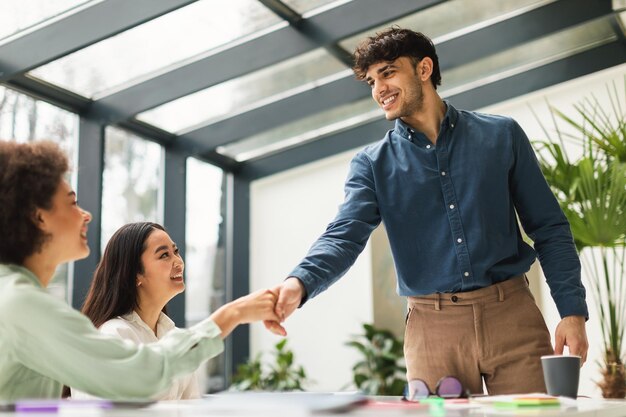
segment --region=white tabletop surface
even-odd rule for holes
[[[24,416],[28,415],[51,416],[56,415],[78,417],[198,417],[216,416],[225,417],[231,416],[254,417],[338,416],[341,414],[314,410],[310,400],[294,401],[290,398],[285,402],[285,394],[268,394],[260,400],[249,396],[231,397],[224,401],[220,396],[197,400],[158,402],[143,408],[131,409],[99,409],[63,407],[58,413],[36,414],[30,413],[0,412],[1,417]],[[348,416],[370,417],[395,416],[449,417],[526,416],[555,417],[562,416],[585,417],[626,417],[626,401],[594,399],[563,400],[560,406],[544,407],[521,407],[508,409],[498,408],[488,404],[469,403],[461,404],[447,404],[443,406],[407,405],[394,398],[375,398],[365,405],[355,407],[343,412]],[[311,392],[311,399],[329,401],[322,396]]]

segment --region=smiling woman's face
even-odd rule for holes
[[[184,264],[176,245],[164,230],[154,229],[145,242],[145,249],[141,256],[141,260],[143,267],[143,273],[137,275],[137,279],[139,298],[139,304],[141,305],[146,302],[155,303],[165,305],[171,298],[185,290],[185,286],[183,278]]]
[[[52,237],[44,245],[42,250],[48,251],[52,254],[56,262],[61,263],[86,258],[90,252],[87,241],[87,225],[91,220],[91,215],[78,206],[76,194],[65,180],[61,180],[52,199],[52,205],[50,209],[38,209],[37,214],[43,231]]]

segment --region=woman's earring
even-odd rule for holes
[[[141,284],[141,282],[139,281],[137,281],[137,284],[136,284],[138,288]]]

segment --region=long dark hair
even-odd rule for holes
[[[138,307],[138,294],[136,282],[137,275],[144,272],[141,260],[141,256],[145,249],[145,242],[155,229],[166,231],[160,224],[149,222],[139,222],[126,224],[116,231],[107,244],[102,257],[97,267],[86,298],[81,311],[98,327],[107,321],[118,316],[127,314],[134,310]]]

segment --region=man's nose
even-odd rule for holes
[[[374,87],[373,94],[377,102],[378,101],[380,100],[381,96],[385,94],[387,89],[387,85],[384,82],[380,81],[376,81],[374,85]]]

